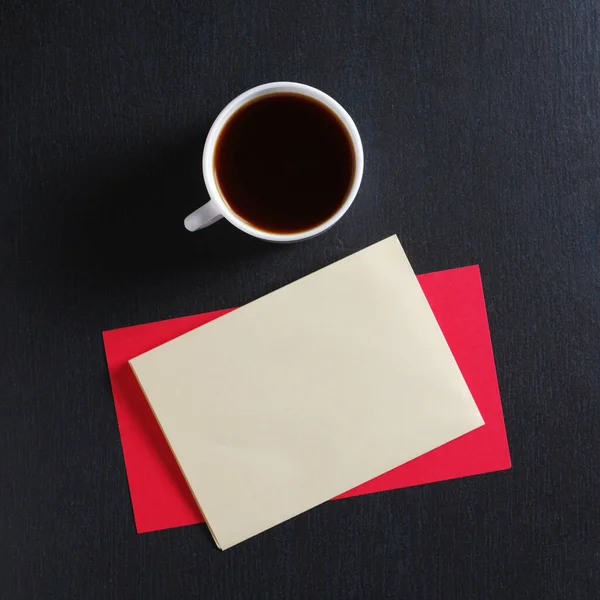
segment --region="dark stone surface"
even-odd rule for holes
[[[0,4],[0,68],[0,597],[8,600],[57,598],[344,599],[591,599],[599,589],[600,289],[600,17],[597,2],[554,0],[273,1],[5,1]],[[135,531],[101,337],[103,329],[237,305],[255,298],[397,231],[417,273],[476,263],[481,266],[514,467],[511,471],[327,504],[224,553],[217,550],[202,525],[138,536]],[[195,236],[183,230],[182,218],[205,199],[198,162],[207,128],[225,102],[253,85],[283,78],[321,87],[349,109],[362,135],[367,160],[363,187],[351,212],[334,230],[310,242],[282,247],[260,243],[221,223]]]

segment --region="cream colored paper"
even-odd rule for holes
[[[484,424],[397,237],[391,237],[129,361],[184,473],[219,548],[226,549]]]

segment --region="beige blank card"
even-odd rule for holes
[[[218,546],[224,550],[484,424],[399,242],[394,236],[325,268],[138,357],[130,362],[200,507]]]

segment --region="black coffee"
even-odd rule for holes
[[[291,93],[283,93],[265,96],[241,108],[233,114],[221,132],[216,145],[214,167],[218,185],[225,200],[236,214],[256,228],[275,233],[297,233],[313,228],[324,222],[338,210],[348,195],[355,169],[353,147],[345,126],[329,108],[307,96]]]

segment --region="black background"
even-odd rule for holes
[[[397,0],[297,1],[172,0],[165,2],[75,0],[19,2],[1,0],[0,308],[0,597],[12,600],[33,598],[368,599],[584,599],[597,597],[599,584],[600,308],[600,15],[595,0]],[[481,267],[514,468],[510,471],[326,504],[224,553],[216,549],[203,525],[136,535],[101,337],[101,330],[243,304],[393,233],[397,232],[417,273],[478,263]],[[289,246],[269,245],[245,236],[223,222],[195,235],[183,230],[182,218],[206,199],[198,165],[207,128],[225,103],[249,87],[274,80],[294,80],[317,86],[339,100],[356,120],[367,156],[363,184],[353,208],[337,227],[316,240]]]

